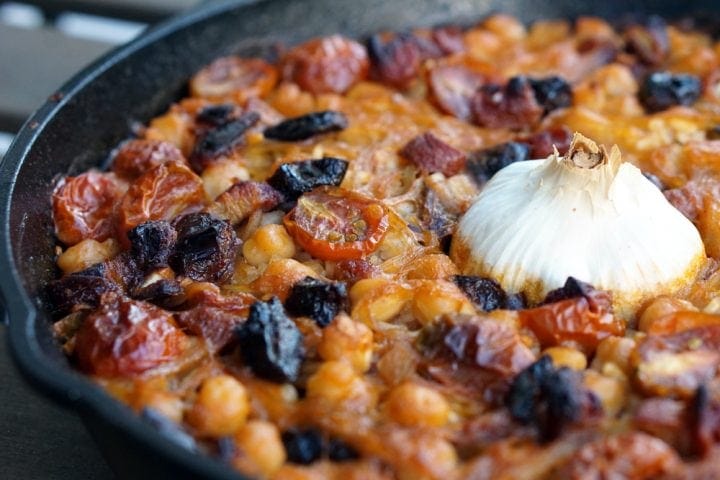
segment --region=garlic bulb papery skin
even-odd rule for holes
[[[619,149],[615,145],[610,153],[576,132],[567,154],[563,157],[556,153],[545,159],[513,163],[494,175],[461,219],[451,247],[451,257],[465,274],[487,276],[496,280],[509,292],[524,292],[531,302],[540,302],[548,291],[562,286],[569,275],[592,284],[597,288],[612,291],[616,314],[630,318],[643,301],[653,296],[673,292],[693,280],[706,259],[703,243],[695,226],[667,201],[662,193],[631,163],[622,163]]]

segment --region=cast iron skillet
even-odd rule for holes
[[[525,21],[592,14],[614,19],[628,13],[659,13],[672,20],[689,14],[702,19],[713,13],[714,0],[677,2],[673,0],[642,1],[518,0],[269,0],[265,1],[231,0],[194,11],[156,27],[128,45],[115,50],[75,76],[46,102],[23,127],[0,167],[0,288],[9,324],[9,338],[16,362],[29,381],[59,402],[78,411],[119,478],[240,478],[218,462],[188,451],[171,442],[71,368],[50,334],[50,319],[43,298],[43,286],[56,275],[49,199],[54,178],[63,174],[76,174],[90,167],[102,165],[112,147],[132,134],[133,123],[147,121],[185,93],[187,77],[213,59],[226,53],[270,56],[279,40],[290,44],[312,37],[338,32],[358,38],[381,29],[400,30],[407,27],[449,23],[470,24],[491,12],[504,11]]]

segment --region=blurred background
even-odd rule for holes
[[[93,60],[113,47],[131,40],[150,25],[203,2],[203,0],[47,0],[11,2],[0,0],[0,159],[7,150],[13,137],[30,114],[67,79]]]

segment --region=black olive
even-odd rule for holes
[[[535,95],[536,100],[543,108],[545,114],[559,108],[569,107],[572,103],[572,89],[569,83],[561,77],[554,76],[538,79],[530,79],[530,83]]]
[[[505,307],[508,298],[506,293],[498,283],[489,278],[474,276],[454,275],[451,280],[483,311],[490,311]]]
[[[196,143],[193,151],[190,156],[189,161],[191,165],[196,172],[200,172],[210,163],[219,157],[230,153],[244,141],[244,133],[260,120],[260,115],[255,112],[247,112],[238,118],[209,129]]]
[[[172,307],[177,305],[182,299],[178,297],[185,292],[178,281],[173,279],[160,279],[146,286],[134,289],[131,296],[135,299],[149,301],[157,305],[164,307]]]
[[[536,427],[542,441],[549,441],[557,437],[565,426],[578,420],[581,415],[583,391],[580,386],[579,374],[566,367],[556,369],[550,357],[546,355],[522,371],[515,377],[505,398],[505,403],[512,417],[520,423]]]
[[[251,306],[248,320],[236,330],[240,346],[240,352],[244,363],[252,369],[253,373],[259,377],[276,382],[293,382],[297,380],[304,355],[303,336],[295,324],[285,313],[282,305],[278,298],[274,297],[268,302],[256,302]]]
[[[527,300],[525,296],[522,292],[507,295],[507,297],[504,308],[510,310],[521,310],[527,308]]]
[[[234,114],[237,106],[230,104],[222,104],[220,105],[213,105],[203,108],[196,116],[196,120],[197,122],[209,127],[218,127],[227,123],[232,120]]]
[[[169,263],[175,271],[197,281],[212,281],[217,282],[224,281],[232,274],[234,263],[237,240],[235,232],[228,222],[220,220],[207,213],[193,213],[181,217],[176,225],[177,235],[177,242]]]
[[[592,285],[581,281],[573,277],[568,277],[563,287],[548,292],[543,302],[541,303],[546,304],[553,303],[568,299],[590,296],[595,289]]]
[[[712,127],[706,131],[706,138],[709,140],[720,140],[720,125],[717,125]]]
[[[330,324],[337,314],[342,310],[347,308],[347,290],[344,283],[327,282],[310,277],[305,277],[304,279],[294,284],[285,303],[285,307],[290,314],[297,316],[306,316],[311,318],[322,328]]]
[[[148,221],[137,226],[128,232],[128,236],[131,246],[130,251],[138,266],[141,270],[146,271],[154,268],[167,266],[169,257],[175,244],[177,237],[176,231],[168,221]]]
[[[197,452],[198,447],[193,437],[181,427],[161,413],[151,408],[146,407],[142,411],[140,415],[142,419],[148,423],[163,436],[178,445],[190,451]]]
[[[339,439],[334,438],[329,440],[327,448],[329,459],[338,462],[353,460],[359,458],[359,453],[351,446]]]
[[[347,161],[331,157],[326,157],[319,159],[293,162],[280,165],[274,174],[266,182],[281,193],[287,202],[294,202],[300,195],[320,186],[338,186],[342,182],[348,167]]]
[[[283,141],[295,141],[304,140],[319,134],[338,131],[345,129],[348,125],[348,121],[344,114],[336,111],[328,110],[308,114],[288,119],[264,130],[264,138]]]
[[[655,72],[646,77],[641,86],[638,94],[641,102],[647,111],[652,112],[658,112],[669,108],[673,106],[680,105],[688,106],[693,104],[699,97],[701,92],[701,82],[697,76],[686,74],[672,74],[668,72]]]
[[[470,153],[467,159],[466,167],[470,173],[478,183],[485,183],[496,173],[503,168],[515,162],[527,160],[529,156],[529,146],[523,143],[513,142],[509,142],[489,148],[480,150]]]
[[[317,430],[311,429],[291,429],[282,433],[282,439],[287,455],[287,460],[293,463],[307,465],[321,458],[323,451],[323,440],[321,435]]]

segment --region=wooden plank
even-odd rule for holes
[[[57,31],[45,28],[28,30],[0,24],[0,49],[0,130],[12,132],[17,130],[31,113],[36,109],[59,87],[76,72],[112,47],[112,44],[71,38]]]
[[[7,326],[0,324],[0,378],[3,384],[0,392],[0,477],[8,479],[41,480],[50,479],[111,479],[113,475],[88,433],[75,413],[62,409],[30,388],[15,369],[10,358],[6,338]]]
[[[201,3],[201,0],[23,0],[24,3],[36,5],[52,16],[65,11],[70,11],[122,18],[130,20],[152,23],[180,12]]]

